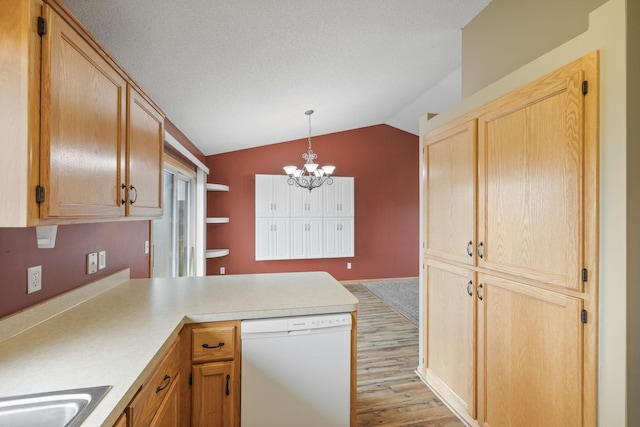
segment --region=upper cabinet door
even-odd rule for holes
[[[582,92],[584,73],[580,68],[562,68],[543,81],[525,87],[493,102],[479,119],[479,164],[479,221],[477,253],[479,266],[562,287],[579,290],[581,283],[584,213],[583,199],[585,146],[584,141],[584,96]]]
[[[45,4],[42,13],[48,24],[48,29],[42,40],[41,144],[40,155],[40,186],[44,188],[44,201],[40,203],[40,218],[119,217],[125,215],[121,201],[121,184],[125,181],[121,161],[125,142],[126,80],[107,62],[70,26]]]
[[[128,114],[127,127],[127,168],[126,197],[127,215],[131,216],[156,217],[162,217],[162,191],[164,120],[161,114],[142,96],[129,85],[127,107]]]
[[[291,188],[287,182],[287,175],[269,175],[257,174],[255,177],[255,207],[256,217],[288,217],[290,214],[290,194]]]
[[[466,264],[473,265],[475,261],[476,185],[476,119],[462,122],[453,122],[426,135],[424,156],[425,174],[424,196],[425,238],[425,255],[435,256]]]
[[[323,190],[323,215],[327,217],[339,216],[342,217],[350,217],[354,216],[354,177],[333,177],[333,184],[323,184],[324,189]]]

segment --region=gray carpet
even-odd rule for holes
[[[365,287],[413,323],[418,326],[419,318],[419,293],[418,278],[413,279],[397,280],[369,282],[361,282]]]

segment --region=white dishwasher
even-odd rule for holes
[[[241,427],[349,427],[350,421],[351,313],[332,314],[249,320],[241,321],[242,350],[241,383]]]

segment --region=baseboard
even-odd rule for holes
[[[366,279],[350,280],[340,281],[340,283],[344,285],[347,284],[359,284],[365,282],[381,282],[392,281],[409,280],[420,279],[417,277],[400,277],[396,278],[384,278],[370,279]]]

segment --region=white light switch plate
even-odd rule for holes
[[[98,259],[96,251],[95,253],[91,253],[87,254],[87,274],[93,274],[97,272],[98,268]]]

